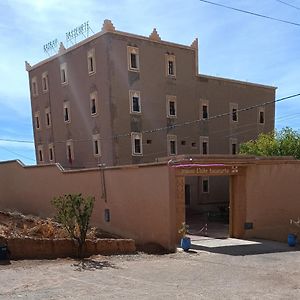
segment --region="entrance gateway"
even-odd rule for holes
[[[227,187],[228,198],[227,207],[227,211],[229,214],[229,232],[226,234],[230,237],[239,237],[239,229],[234,227],[235,223],[234,220],[236,216],[235,202],[233,188],[234,182],[234,178],[237,178],[241,168],[235,165],[224,164],[220,163],[211,164],[199,163],[193,163],[189,162],[187,163],[181,162],[183,163],[174,164],[171,166],[175,169],[176,183],[176,230],[181,227],[182,222],[186,222],[186,213],[187,205],[189,205],[190,199],[185,198],[191,196],[190,186],[186,184],[187,179],[188,181],[192,177],[219,177],[224,176],[229,179],[229,187]],[[206,228],[204,228],[203,235],[205,232]],[[178,232],[177,234],[178,240],[179,238]],[[206,227],[207,225],[207,219],[206,221]],[[196,196],[199,197],[199,194]]]

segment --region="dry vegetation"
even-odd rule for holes
[[[62,225],[49,218],[45,219],[30,215],[26,216],[18,212],[4,212],[0,211],[0,237],[7,238],[23,238],[27,237],[38,238],[47,238],[51,239],[64,238],[69,238],[68,234]],[[94,227],[88,231],[87,238],[93,240],[99,238],[117,238],[117,237],[102,231]]]

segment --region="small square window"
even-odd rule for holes
[[[181,143],[181,145],[185,146],[186,145],[186,141],[182,140]]]
[[[130,90],[129,92],[130,108],[130,113],[141,113],[141,105],[140,92],[138,91],[134,91]]]
[[[137,47],[133,47],[129,46],[127,47],[128,63],[128,69],[131,71],[139,71],[139,49]]]
[[[152,140],[148,139],[146,141],[147,144],[152,144]]]
[[[196,148],[196,143],[194,142],[192,142],[191,145],[192,148]]]

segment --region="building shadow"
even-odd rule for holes
[[[196,243],[192,241],[191,250],[199,250],[207,252],[227,255],[236,256],[240,256],[253,255],[273,253],[288,252],[300,251],[300,246],[292,247],[287,246],[283,243],[276,242],[263,240],[250,240],[248,244],[234,245],[223,245],[225,246],[220,245],[213,247],[205,245],[205,240],[201,246],[201,241],[197,241]],[[211,240],[217,240],[216,238]]]
[[[105,268],[112,268],[117,269],[117,267],[113,264],[108,261],[98,261],[91,259],[83,259],[71,265],[76,269],[73,270],[78,271],[90,271],[101,270]]]

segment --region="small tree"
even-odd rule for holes
[[[71,238],[77,241],[78,245],[78,256],[81,257],[82,255],[83,246],[85,242],[90,219],[93,209],[95,198],[91,197],[83,198],[81,194],[68,194],[60,197],[56,197],[51,201],[57,211],[57,219],[65,228],[69,234]]]
[[[297,159],[300,159],[300,133],[287,127],[279,131],[268,133],[264,133],[260,134],[256,140],[252,140],[247,142],[240,145],[240,153],[245,154],[261,156],[292,156]]]

